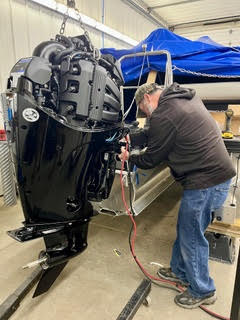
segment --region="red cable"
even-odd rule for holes
[[[128,142],[126,137],[127,144],[126,142],[126,147],[121,164],[120,177],[121,190],[122,198],[125,208],[132,222],[134,231],[133,236],[131,240],[131,252],[133,256],[134,259],[140,268],[147,277],[153,280],[158,281],[165,283],[167,283],[179,289],[183,292],[184,288],[176,283],[174,282],[156,277],[148,273],[144,268],[138,259],[135,253],[135,242],[137,234],[137,228],[136,223],[130,210],[129,209],[126,201],[124,188],[123,181],[122,177],[123,177],[124,164],[126,159],[126,155],[128,151]],[[213,312],[201,305],[200,308],[202,309],[209,314],[220,319],[225,320],[230,320],[230,319]]]
[[[133,218],[131,211],[130,211],[126,202],[124,188],[122,176],[122,174],[124,167],[124,163],[126,158],[126,154],[128,150],[128,143],[126,143],[126,150],[124,154],[121,166],[120,177],[121,187],[122,195],[122,199],[126,210],[132,222],[134,227],[134,231],[133,236],[131,240],[131,248],[132,254],[135,260],[141,269],[144,273],[146,275],[151,279],[154,280],[159,281],[170,284],[176,286],[183,291],[183,288],[174,282],[156,277],[153,276],[146,271],[138,259],[135,254],[135,242],[137,233],[137,229],[135,220]]]

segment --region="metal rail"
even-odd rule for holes
[[[133,319],[134,316],[141,305],[145,301],[149,294],[151,289],[151,281],[147,279],[144,279],[136,290],[118,317],[117,320],[129,320]]]
[[[34,286],[41,276],[43,271],[41,267],[37,267],[32,273],[12,294],[8,296],[4,302],[0,305],[0,320],[8,320],[11,316],[17,309],[19,306],[21,302],[27,294],[32,288]]]
[[[173,78],[172,65],[171,56],[169,51],[165,50],[161,50],[157,51],[148,51],[131,54],[126,55],[122,56],[119,60],[120,64],[123,60],[130,58],[132,58],[144,56],[153,56],[162,55],[166,55],[167,60],[166,65],[165,72],[165,76],[164,87],[170,86],[173,82]]]

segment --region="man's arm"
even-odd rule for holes
[[[167,160],[169,152],[170,152],[175,142],[176,132],[176,128],[169,119],[166,117],[162,119],[156,118],[151,119],[150,127],[148,133],[148,139],[147,150],[143,153],[139,155],[130,155],[129,160],[130,161],[135,164],[140,168],[145,169],[149,169],[154,167],[162,161]]]
[[[148,142],[148,133],[149,129],[139,129],[138,132],[130,134],[130,137],[131,145],[134,149],[134,147],[139,147],[141,149],[145,148],[147,146]]]

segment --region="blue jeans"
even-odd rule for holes
[[[227,197],[231,181],[231,179],[223,183],[206,189],[192,190],[184,190],[182,199],[178,215],[177,230],[177,236],[173,248],[171,264],[172,271],[182,280],[190,284],[188,289],[194,297],[203,297],[216,290],[213,280],[209,275],[208,263],[209,251],[209,245],[204,233],[211,221],[214,210],[219,209],[223,204]]]

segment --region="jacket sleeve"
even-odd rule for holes
[[[130,138],[131,146],[136,147],[140,147],[142,149],[146,147],[148,142],[148,133],[149,129],[141,129],[137,132],[132,134],[130,134]]]
[[[165,117],[160,119],[156,118],[151,119],[150,127],[148,133],[148,139],[147,148],[145,152],[139,155],[130,155],[129,161],[133,163],[138,167],[144,169],[150,169],[154,167],[161,162],[168,159],[168,155],[175,143],[176,133],[176,128],[168,118]]]

